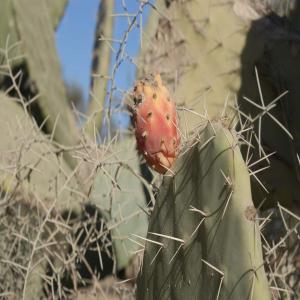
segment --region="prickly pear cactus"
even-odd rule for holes
[[[68,2],[68,0],[46,0],[46,4],[49,11],[53,26],[56,29],[60,22],[64,14],[66,6],[67,6]]]
[[[253,124],[256,131],[256,138],[259,144],[253,154],[253,162],[263,156],[262,149],[267,153],[276,152],[274,156],[270,158],[270,168],[258,175],[268,191],[267,196],[261,186],[256,186],[254,190],[260,190],[256,198],[265,199],[266,206],[273,206],[279,202],[288,207],[292,208],[300,204],[299,192],[300,182],[300,170],[298,166],[298,156],[300,149],[300,128],[298,118],[300,113],[299,96],[300,90],[298,82],[300,66],[299,20],[300,10],[299,2],[290,1],[291,6],[286,18],[282,18],[275,14],[255,21],[248,32],[245,46],[241,55],[241,86],[237,96],[239,108],[242,112]],[[259,39],[263,46],[261,54],[254,60],[250,59],[253,45]],[[261,168],[262,164],[256,167]],[[276,10],[275,1],[273,1]]]
[[[155,11],[150,15],[144,36],[144,47],[139,59],[139,75],[157,70],[166,78],[168,86],[174,87],[176,100],[179,108],[183,105],[196,113],[188,115],[188,129],[193,130],[199,122],[198,114],[207,111],[210,116],[219,115],[223,110],[224,102],[228,103],[227,108],[234,107],[236,99],[239,109],[253,124],[257,135],[252,138],[258,151],[253,153],[253,161],[262,158],[262,148],[266,154],[277,152],[270,160],[270,168],[258,175],[265,188],[263,188],[254,180],[252,186],[256,205],[263,203],[264,208],[277,206],[278,199],[285,206],[291,207],[300,203],[297,191],[293,195],[290,191],[299,189],[300,174],[297,156],[300,150],[299,127],[298,117],[299,113],[299,61],[299,22],[300,8],[299,1],[256,0],[214,1],[204,0],[174,1],[158,0],[156,6],[161,15]],[[260,87],[258,87],[255,66],[259,75]],[[254,171],[266,165],[257,164]],[[228,109],[227,114],[236,111]],[[253,102],[248,102],[245,97]]]
[[[255,210],[252,203],[248,170],[241,156],[235,136],[220,123],[207,124],[204,131],[199,133],[202,142],[191,148],[174,166],[175,177],[165,177],[149,226],[142,268],[139,275],[137,297],[139,299],[270,299],[267,280],[264,270],[260,238],[260,232],[255,219]]]
[[[0,2],[0,9],[2,17],[1,16],[0,23],[0,47],[1,49],[5,49],[8,41],[9,45],[9,46],[13,45],[19,41],[19,39],[15,25],[14,19],[13,16],[13,8],[12,1],[10,0],[4,0]],[[10,58],[17,56],[21,54],[21,52],[19,48],[15,47],[15,49],[10,51]],[[3,58],[4,54],[1,52],[0,54],[1,64],[3,63]],[[12,64],[16,61],[12,60],[11,62]],[[2,75],[0,79],[2,79]]]
[[[2,0],[0,3],[1,18],[0,21],[0,48],[4,51],[7,45],[9,48],[9,53],[10,63],[12,67],[24,61],[24,56],[20,44],[16,44],[20,41],[20,36],[17,30],[16,26],[16,22],[18,21],[15,17],[15,12],[13,2],[12,0]],[[39,2],[45,2],[46,7],[49,13],[53,28],[57,27],[64,13],[65,8],[69,0],[43,0]],[[30,5],[35,2],[30,0],[26,3]],[[3,54],[1,50],[0,56],[1,60]]]
[[[160,173],[165,173],[172,165],[178,153],[178,148],[180,141],[180,137],[178,129],[178,124],[176,111],[174,102],[172,102],[168,91],[162,83],[160,75],[151,76],[137,83],[134,89],[133,96],[134,105],[133,110],[133,116],[138,149],[142,153],[150,167]]]
[[[20,0],[17,1],[13,0],[14,8],[17,21],[17,28],[23,43],[22,48],[26,56],[29,69],[30,77],[35,83],[41,96],[37,100],[38,104],[41,109],[44,116],[47,120],[46,124],[49,132],[53,132],[54,139],[58,142],[65,145],[73,145],[79,141],[79,135],[76,126],[76,120],[69,108],[66,96],[66,92],[61,73],[59,61],[55,45],[55,39],[50,14],[45,3],[41,1],[32,0],[30,7],[26,1]],[[66,160],[70,166],[75,167],[76,162],[71,154],[64,154]]]
[[[134,254],[139,248],[138,244],[133,243],[130,239],[132,234],[140,235],[144,237],[146,235],[148,222],[146,213],[147,209],[147,202],[143,190],[143,186],[140,180],[139,173],[139,161],[135,152],[136,146],[133,139],[129,139],[117,143],[109,152],[108,158],[104,161],[108,164],[101,167],[95,176],[90,198],[89,202],[102,209],[101,210],[113,238],[113,246],[116,257],[116,266],[119,271],[127,266]],[[118,153],[116,156],[114,153]]]
[[[30,195],[34,195],[46,206],[50,205],[52,199],[56,198],[56,209],[62,211],[66,209],[72,209],[77,212],[81,212],[81,207],[84,197],[79,195],[80,187],[71,170],[64,160],[56,155],[56,150],[48,139],[39,130],[37,126],[32,120],[29,115],[22,110],[21,106],[16,103],[15,99],[11,98],[0,92],[0,128],[6,133],[2,135],[0,142],[0,190],[6,192],[11,192],[16,189],[27,195],[33,201],[32,205],[37,205]]]
[[[220,0],[212,1],[201,0],[181,1],[167,1],[159,0],[156,5],[161,14],[153,13],[149,20],[149,25],[145,33],[144,49],[140,57],[140,74],[159,71],[166,80],[170,87],[175,89],[175,97],[179,104],[203,113],[203,108],[206,107],[210,115],[217,115],[222,108],[225,100],[229,94],[229,102],[233,103],[233,95],[240,87],[240,54],[245,44],[247,31],[249,27],[249,23],[243,21],[233,12],[233,3]],[[197,125],[199,121],[196,115],[190,115],[188,125],[190,129]],[[261,50],[259,39],[253,49],[252,55],[254,59]]]

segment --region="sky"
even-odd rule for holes
[[[56,33],[56,40],[58,53],[61,61],[62,70],[64,79],[69,83],[73,83],[79,85],[82,89],[85,100],[87,100],[89,91],[90,81],[90,75],[92,51],[97,13],[100,0],[70,0],[65,13]],[[120,65],[115,78],[117,87],[123,90],[128,90],[132,85],[135,79],[135,66],[128,59]],[[129,35],[126,47],[126,52],[132,58],[138,54],[140,47],[140,28],[134,28]],[[115,13],[125,13],[123,3],[126,7],[129,13],[136,13],[140,4],[138,0],[115,0],[116,4]],[[128,27],[128,17],[115,17],[114,39],[121,39]],[[149,9],[148,7],[143,15],[142,23],[145,23]],[[113,47],[117,50],[119,45],[114,43]],[[115,58],[115,54],[113,54],[112,63]]]

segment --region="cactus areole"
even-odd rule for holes
[[[134,88],[133,95],[133,99],[134,103],[133,108],[133,118],[138,149],[144,157],[148,165],[156,171],[163,174],[170,169],[177,156],[180,139],[178,128],[178,123],[175,104],[171,99],[168,90],[162,83],[160,75],[159,74],[155,76],[151,75],[142,80],[139,81]]]

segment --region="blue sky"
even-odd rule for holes
[[[78,84],[82,89],[86,100],[88,98],[88,94],[90,82],[90,72],[93,43],[97,12],[99,4],[99,0],[70,0],[64,16],[56,34],[57,47],[61,62],[62,70],[64,78],[67,82]],[[124,90],[128,90],[132,85],[135,79],[135,69],[134,64],[127,60],[122,63],[116,75],[116,83],[117,87]],[[126,52],[132,57],[136,56],[139,51],[140,43],[139,29],[135,28],[130,32],[126,48]],[[115,13],[125,13],[121,2],[125,3],[129,13],[136,13],[139,6],[139,1],[135,0],[115,0],[116,4]],[[121,39],[128,26],[128,19],[125,17],[117,17],[115,20],[114,39]],[[143,14],[143,24],[147,18]],[[147,7],[146,13],[150,10]],[[113,45],[117,49],[117,44]],[[113,58],[116,56],[113,53]]]

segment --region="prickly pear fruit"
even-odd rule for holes
[[[180,141],[180,137],[178,129],[178,123],[175,105],[171,100],[168,90],[162,83],[160,75],[159,74],[155,76],[152,75],[138,82],[134,88],[133,95],[134,104],[133,109],[133,118],[138,149],[143,155],[148,165],[156,171],[163,174],[171,167],[176,158]]]

